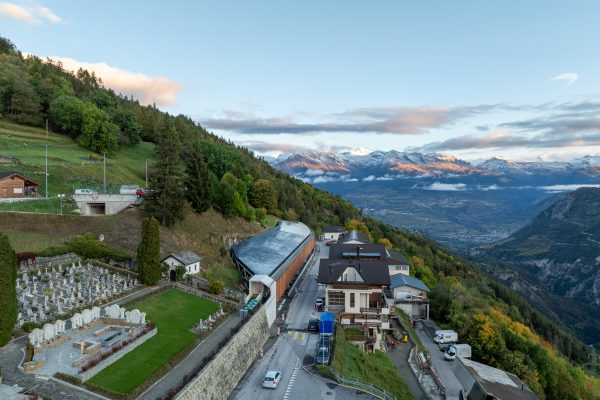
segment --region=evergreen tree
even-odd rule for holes
[[[153,217],[143,219],[142,226],[142,237],[137,249],[137,255],[138,271],[142,282],[147,285],[154,285],[159,281],[161,276],[160,255],[160,229],[158,221]]]
[[[275,208],[276,204],[275,195],[275,190],[271,181],[264,179],[259,179],[250,185],[249,196],[250,204],[256,208],[264,208],[269,211],[271,211]]]
[[[188,201],[191,203],[193,209],[198,212],[204,212],[211,206],[212,202],[214,188],[209,177],[209,171],[202,152],[202,148],[199,142],[195,141],[185,153],[186,170],[187,174],[186,184],[187,192],[186,192]]]
[[[160,137],[156,149],[156,154],[157,160],[149,176],[150,191],[145,202],[145,207],[148,213],[156,218],[162,225],[171,227],[176,221],[183,219],[183,209],[185,202],[185,194],[184,190],[185,176],[185,171],[183,163],[180,156],[181,144],[178,134],[172,126],[166,126],[164,132]]]
[[[0,347],[4,346],[11,338],[13,329],[17,320],[17,300],[16,289],[17,263],[16,254],[12,248],[6,235],[0,234]]]

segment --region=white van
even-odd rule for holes
[[[445,343],[456,343],[458,340],[458,333],[452,330],[438,330],[440,331],[436,331],[434,337],[433,336],[433,341],[438,344]]]

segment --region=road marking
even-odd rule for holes
[[[286,400],[291,399],[290,395],[291,397],[292,390],[294,386],[299,369],[299,365],[300,359],[298,359],[294,368],[294,370],[291,376],[290,381],[287,386],[286,389],[283,399]]]
[[[293,336],[293,340],[296,340],[298,336],[298,333],[300,332],[296,331],[295,332]]]

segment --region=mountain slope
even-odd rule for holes
[[[486,257],[501,261],[503,265],[517,272],[534,284],[553,294],[568,299],[580,306],[596,319],[592,323],[600,327],[600,188],[580,188],[561,199],[543,211],[528,224],[506,239],[493,245],[482,247],[481,251]],[[596,329],[591,332],[600,335],[600,330]],[[565,309],[559,311],[564,316]],[[597,344],[600,340],[596,335]]]

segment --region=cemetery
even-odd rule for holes
[[[33,372],[39,375],[52,376],[56,373],[60,373],[76,376],[82,381],[87,380],[107,366],[156,334],[156,327],[152,324],[147,324],[145,320],[146,314],[137,310],[127,311],[115,304],[106,307],[102,310],[98,307],[93,307],[74,314],[68,321],[57,320],[53,323],[46,323],[42,329],[36,328],[28,336],[29,342],[33,348],[32,359],[24,362],[22,366],[25,372]]]
[[[22,326],[29,322],[37,324],[64,318],[85,307],[106,302],[125,293],[139,286],[137,278],[88,263],[84,265],[79,261],[69,266],[62,266],[42,268],[35,270],[27,269],[17,278],[16,287],[19,310],[17,325]]]

